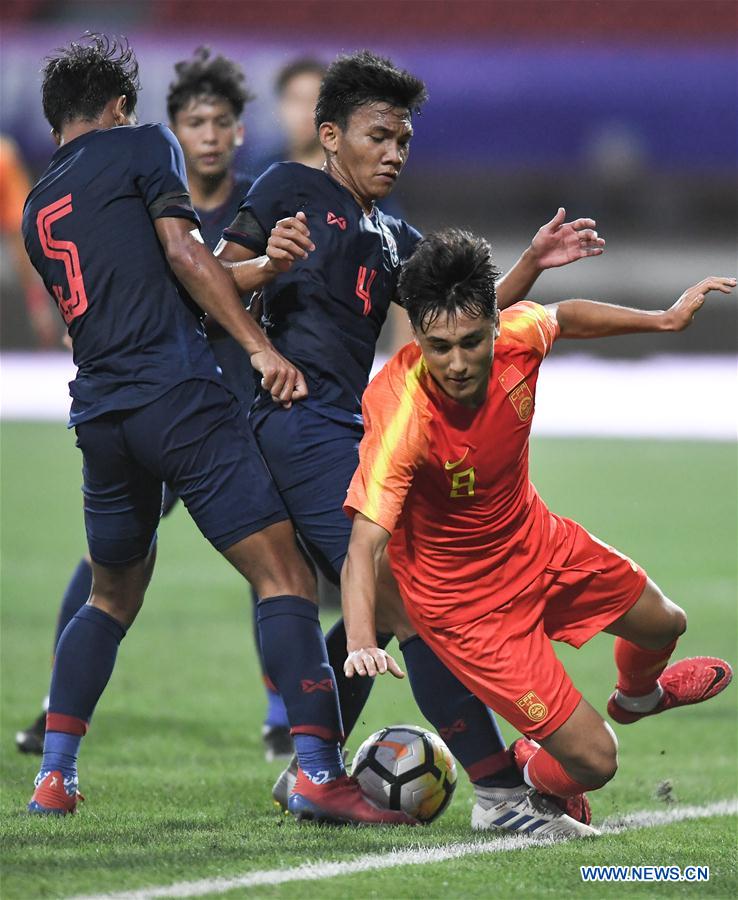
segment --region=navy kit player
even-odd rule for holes
[[[289,407],[307,394],[302,374],[276,351],[241,304],[238,291],[255,290],[310,249],[300,220],[281,222],[273,229],[263,256],[225,271],[202,242],[188,191],[181,148],[164,126],[133,126],[138,84],[133,52],[99,35],[82,44],[72,44],[47,60],[42,89],[44,112],[59,148],[25,204],[23,230],[27,250],[68,326],[78,372],[71,386],[71,419],[83,457],[85,523],[93,572],[91,599],[70,621],[59,641],[52,675],[43,759],[29,810],[35,813],[73,813],[78,802],[76,756],[96,704],[112,672],[118,647],[140,609],[153,567],[163,481],[175,489],[205,537],[255,586],[264,606],[293,602],[314,607],[314,580],[296,545],[292,526],[256,446],[241,404],[224,386],[202,328],[200,309],[217,321],[237,339],[260,374],[262,387],[279,403]],[[302,663],[296,686],[286,677],[277,679],[294,730],[333,739],[334,754],[340,759],[340,712],[328,665],[323,637],[316,620],[304,615],[283,623],[282,638],[299,646]],[[325,810],[346,821],[411,822],[407,817],[378,810],[363,798],[357,784],[341,771],[328,788],[315,784]],[[291,703],[302,681],[322,686],[297,704]],[[264,643],[275,641],[268,624],[261,631]]]
[[[167,109],[169,123],[182,148],[192,204],[200,221],[200,233],[206,245],[213,250],[220,239],[223,230],[232,220],[244,195],[252,184],[251,180],[234,169],[234,156],[244,137],[243,110],[252,97],[246,87],[243,71],[234,61],[222,56],[213,56],[207,48],[199,48],[192,57],[175,64],[175,78],[168,88]],[[240,345],[224,330],[214,323],[208,332],[210,344],[228,387],[248,408],[254,399],[255,385],[249,357]],[[261,732],[267,760],[291,756],[293,751],[286,711],[278,693],[267,683],[267,715]],[[70,620],[89,598],[92,580],[92,570],[89,558],[83,557],[77,565],[64,592],[57,620],[54,647]],[[16,745],[21,752],[42,754],[48,697],[40,716],[26,729],[16,733]],[[165,517],[176,504],[176,495],[166,488],[162,512]]]
[[[367,51],[334,61],[321,84],[315,120],[326,160],[322,172],[296,163],[275,164],[254,183],[215,255],[235,263],[263,254],[272,228],[290,210],[304,211],[316,250],[263,288],[264,325],[275,346],[303,370],[309,387],[308,397],[288,410],[278,408],[263,390],[256,400],[250,416],[256,437],[299,534],[327,576],[337,579],[348,547],[351,524],[341,509],[358,460],[357,449],[362,436],[361,401],[374,356],[376,342],[395,292],[402,261],[409,256],[421,236],[411,225],[382,213],[375,205],[390,193],[407,160],[412,132],[412,116],[427,97],[422,81]],[[409,625],[391,575],[386,571],[378,616],[379,646],[384,647],[394,633],[398,637],[418,706],[447,742],[474,782],[478,802],[490,805],[521,797],[525,787],[486,708],[443,666]],[[598,238],[591,219],[565,224],[563,210],[538,232],[531,246],[496,288],[503,307],[524,296],[543,269],[601,253],[604,242]],[[342,675],[347,643],[342,621],[327,636],[329,658],[338,682],[345,734],[350,733],[368,696],[370,679],[349,681]],[[297,813],[315,808],[314,782],[304,776],[301,765],[287,770],[275,786],[275,798]],[[289,677],[296,660],[264,642],[263,649],[267,670],[274,680]],[[298,615],[307,602],[293,600],[261,606],[262,616]],[[330,775],[333,771],[328,750],[311,737],[315,754]]]

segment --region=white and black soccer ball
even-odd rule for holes
[[[457,774],[454,760],[447,746],[439,736],[418,726],[408,725],[398,725],[385,728],[373,734],[362,743],[354,757],[351,774],[357,778],[363,792],[379,806],[403,812],[425,823],[430,822],[442,814],[450,802],[456,786]]]

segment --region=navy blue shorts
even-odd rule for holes
[[[138,409],[114,411],[76,426],[77,444],[83,455],[83,486],[85,521],[90,555],[95,562],[110,567],[127,565],[146,556],[154,540],[162,506],[162,486],[164,481],[182,500],[203,535],[220,551],[276,522],[289,518],[259,451],[241,403],[221,385],[205,380],[191,380],[181,383],[156,400]]]
[[[363,427],[355,425],[342,424],[326,418],[306,404],[297,402],[289,410],[276,406],[268,410],[260,410],[252,422],[257,440],[292,520],[310,554],[326,578],[336,584],[348,547],[352,524],[342,508],[351,479],[358,465],[358,446],[363,435]]]

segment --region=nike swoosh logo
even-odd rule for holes
[[[468,454],[469,448],[467,447],[465,452],[461,458],[454,462],[447,460],[444,465],[445,470],[453,470],[463,462]]]
[[[711,682],[705,690],[705,694],[707,694],[718,684],[726,677],[726,673],[723,667],[717,666],[711,666],[711,667],[715,673],[715,675]]]

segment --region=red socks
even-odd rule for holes
[[[595,788],[577,782],[570,777],[561,764],[550,754],[545,750],[541,748],[533,754],[524,768],[524,777],[527,783],[542,793],[549,794],[559,797],[566,798],[578,795]]]
[[[618,636],[614,643],[614,653],[618,674],[617,689],[626,696],[635,697],[645,696],[656,690],[658,678],[664,670],[676,646],[677,640],[658,650],[644,649]]]

